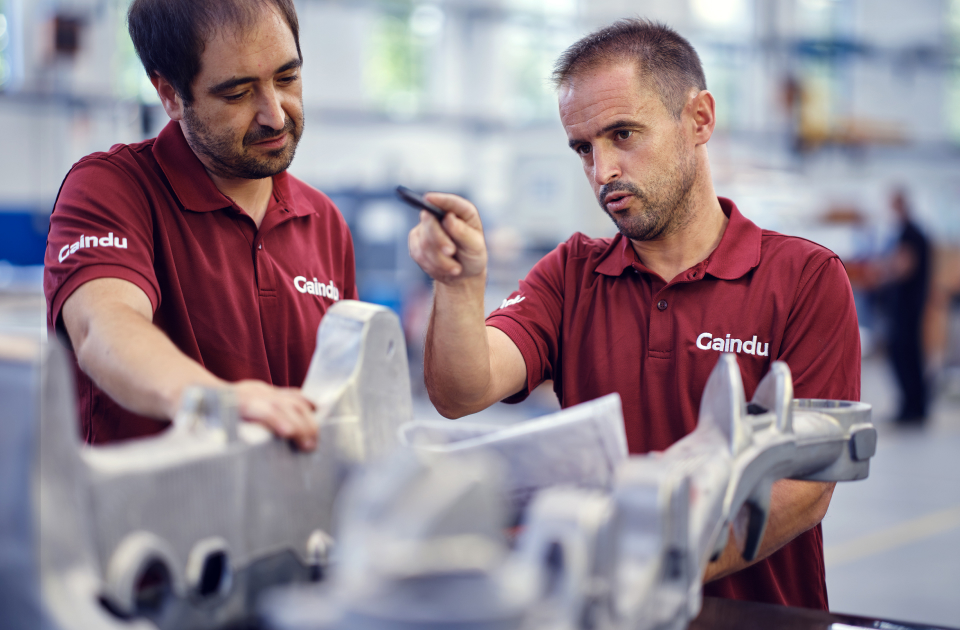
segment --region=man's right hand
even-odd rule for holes
[[[456,195],[441,193],[427,193],[426,199],[447,212],[441,226],[434,216],[423,210],[420,214],[420,222],[409,234],[408,243],[410,255],[428,275],[438,282],[447,285],[456,284],[466,279],[479,277],[485,281],[487,254],[479,213],[472,203]]]
[[[150,300],[142,290],[131,282],[115,278],[99,278],[83,284],[72,293],[62,307],[63,322],[81,368],[106,393],[124,408],[147,417],[171,420],[179,409],[182,393],[188,386],[231,387],[236,395],[241,419],[260,423],[279,436],[292,440],[300,449],[311,450],[317,445],[318,428],[313,418],[313,405],[296,389],[275,387],[261,381],[247,380],[231,384],[217,377],[179,350],[167,336],[152,323],[153,312]]]
[[[314,405],[302,395],[299,389],[276,387],[257,380],[244,380],[229,385],[236,397],[240,416],[243,420],[261,424],[278,436],[292,441],[300,450],[311,451],[316,447],[318,439],[318,426],[314,418]]]
[[[441,224],[430,214],[423,210],[420,222],[409,234],[409,254],[435,282],[434,303],[424,345],[424,378],[431,400],[442,415],[453,418],[477,412],[521,389],[526,381],[526,368],[522,355],[512,340],[499,329],[484,326],[484,298],[486,279],[487,253],[479,214],[473,204],[456,195],[431,193],[425,198],[447,212]]]

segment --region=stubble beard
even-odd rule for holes
[[[632,241],[654,241],[677,232],[691,221],[694,210],[692,206],[691,191],[698,174],[696,158],[693,153],[686,155],[679,151],[680,156],[673,170],[659,176],[642,189],[633,183],[616,180],[601,187],[598,193],[598,200],[602,208],[612,220],[621,234]],[[602,200],[609,194],[621,191],[627,192],[634,196],[634,202],[639,208],[634,207],[629,215],[618,216],[608,210]]]
[[[188,133],[186,137],[188,144],[195,153],[206,158],[205,166],[215,175],[226,178],[261,179],[274,176],[286,170],[293,160],[303,128],[303,117],[297,123],[287,114],[282,131],[261,126],[245,134],[238,150],[233,136],[227,132],[216,132],[201,119],[190,106],[184,109],[184,120]],[[283,132],[289,133],[290,141],[282,148],[267,152],[264,157],[255,157],[248,152],[247,148],[254,143],[277,136]]]

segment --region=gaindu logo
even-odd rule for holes
[[[714,337],[711,333],[705,332],[697,337],[696,344],[699,349],[706,350],[712,350],[720,352],[727,352],[742,353],[759,356],[769,356],[769,343],[762,343],[757,341],[757,335],[752,336],[752,340],[744,341],[740,339],[732,338],[729,333],[724,337]]]
[[[301,293],[314,295],[328,298],[334,301],[340,300],[339,290],[334,284],[332,280],[327,284],[320,283],[317,278],[313,278],[312,281],[303,276],[298,276],[294,278],[294,285],[297,291]]]
[[[68,257],[81,249],[95,247],[114,247],[123,249],[127,249],[128,243],[127,238],[114,237],[113,233],[110,231],[106,237],[88,236],[83,235],[74,243],[63,246],[59,252],[58,260],[62,263]]]

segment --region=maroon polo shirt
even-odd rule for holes
[[[338,299],[356,298],[354,254],[350,233],[342,216],[327,196],[284,172],[274,177],[273,194],[259,230],[253,220],[218,190],[186,142],[178,124],[170,122],[156,138],[83,157],[65,177],[52,215],[45,259],[44,286],[48,306],[47,321],[50,331],[62,330],[61,309],[66,299],[83,283],[103,276],[128,280],[143,290],[153,304],[153,322],[189,357],[225,380],[257,379],[280,386],[301,386],[313,352],[319,322],[326,309]],[[83,436],[88,442],[103,442],[155,433],[167,425],[125,411],[97,387],[77,368],[79,407]]]
[[[632,454],[663,450],[695,429],[703,387],[723,350],[736,354],[748,400],[774,360],[785,360],[792,371],[795,397],[860,400],[860,354],[858,325],[851,289],[842,263],[834,253],[810,241],[761,229],[743,216],[729,199],[719,198],[729,221],[718,248],[705,260],[667,282],[641,264],[628,238],[592,239],[578,233],[539,261],[512,295],[488,317],[487,324],[505,332],[519,348],[527,366],[527,387],[506,402],[519,402],[540,383],[550,378],[563,408],[617,391],[622,399],[628,444]],[[743,571],[705,586],[704,593],[709,595],[827,609],[821,532],[819,524],[767,559]]]

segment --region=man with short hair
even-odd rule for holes
[[[483,311],[487,256],[479,214],[471,203],[451,195],[432,193],[428,199],[448,212],[441,224],[425,212],[409,237],[411,255],[435,281],[435,300],[425,343],[425,379],[431,399],[445,417],[461,417],[499,401],[518,402],[543,381],[550,379],[563,408],[617,391],[622,399],[628,445],[633,454],[664,449],[694,429],[704,385],[721,352],[736,353],[748,399],[775,359],[790,365],[796,397],[859,400],[859,335],[852,294],[843,266],[834,253],[805,240],[760,229],[741,214],[732,201],[715,196],[706,146],[716,123],[714,97],[708,92],[697,54],[687,41],[666,26],[641,20],[623,20],[577,41],[560,59],[555,70],[561,122],[599,202],[620,231],[614,238],[592,239],[578,233],[538,262],[513,294],[485,320]],[[705,574],[705,594],[825,609],[827,602],[820,523],[829,503],[834,484],[785,480],[773,484],[770,518],[756,563],[743,562],[732,541]]]
[[[927,385],[924,373],[923,318],[929,293],[931,262],[931,249],[929,241],[913,218],[906,190],[894,189],[890,202],[899,228],[896,246],[887,259],[880,264],[881,279],[889,321],[887,334],[888,356],[901,392],[900,407],[895,420],[901,426],[922,426],[926,421],[928,403],[927,396]]]
[[[137,51],[171,121],[155,138],[84,157],[64,179],[51,219],[44,278],[49,329],[61,335],[76,354],[81,426],[86,441],[101,442],[146,435],[162,430],[175,415],[184,389],[193,385],[231,388],[243,419],[258,422],[309,450],[318,440],[312,405],[297,389],[306,375],[320,318],[335,300],[356,297],[353,245],[346,223],[328,197],[286,173],[303,130],[301,64],[297,19],[292,0],[134,0],[128,15],[129,29]]]

